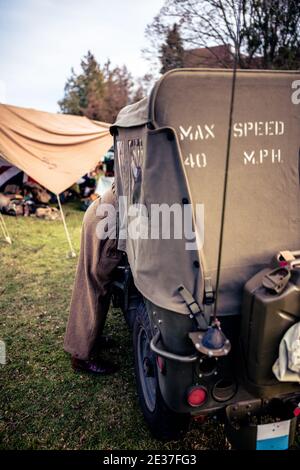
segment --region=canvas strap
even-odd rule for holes
[[[200,330],[205,330],[208,328],[210,319],[210,313],[204,310],[197,302],[193,296],[185,286],[181,285],[178,287],[178,291],[188,308],[191,316],[195,319]]]
[[[215,295],[214,291],[211,277],[205,277],[204,280],[204,301],[203,299],[204,306],[209,306],[213,304],[215,300]]]

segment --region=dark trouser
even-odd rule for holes
[[[108,238],[103,240],[99,239],[96,235],[96,227],[100,220],[96,213],[97,209],[101,203],[111,204],[115,206],[115,197],[111,189],[104,196],[93,203],[86,212],[83,223],[80,253],[76,275],[71,302],[70,313],[65,336],[64,345],[64,349],[74,357],[85,360],[90,359],[97,350],[97,340],[102,333],[110,303],[110,290],[113,277],[113,273],[121,259],[122,253],[117,250],[117,239],[112,239]]]

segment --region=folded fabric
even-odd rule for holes
[[[281,341],[279,348],[279,356],[274,364],[272,369],[274,374],[279,381],[286,382],[300,382],[300,321],[290,328],[285,334]]]

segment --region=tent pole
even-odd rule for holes
[[[76,258],[76,253],[74,250],[70,236],[66,223],[60,199],[60,195],[58,193],[57,195],[57,199],[61,215],[65,231],[67,239],[69,244],[70,250],[70,257],[74,258],[75,256]]]
[[[12,244],[12,241],[10,235],[9,237],[9,233],[2,214],[0,211],[0,223],[1,227],[5,240],[8,244]]]

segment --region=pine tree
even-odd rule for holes
[[[182,39],[180,33],[179,27],[176,23],[170,28],[169,28],[166,36],[166,40],[165,44],[162,44],[160,48],[160,56],[159,56],[162,66],[159,72],[163,74],[172,69],[181,68],[183,67],[184,55],[184,49],[182,43]]]
[[[95,58],[89,50],[87,54],[82,60],[81,65],[82,73],[76,75],[74,69],[72,69],[70,78],[68,79],[64,89],[65,95],[63,99],[58,103],[63,113],[79,115],[87,115],[87,110],[91,101],[102,100],[104,93],[104,76]],[[92,112],[91,118],[96,119]]]
[[[64,89],[64,98],[58,102],[60,108],[63,113],[87,116],[90,119],[113,123],[119,111],[130,102],[131,89],[133,84],[131,75],[125,66],[112,68],[109,60],[102,68],[98,63],[90,50],[81,62],[81,73],[77,75],[72,68],[71,77],[68,79]]]

